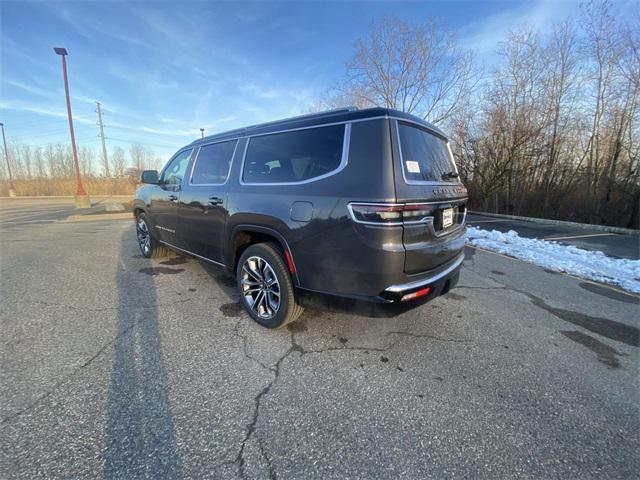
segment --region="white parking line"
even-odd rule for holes
[[[62,210],[48,211],[44,211],[25,216],[12,217],[10,216],[4,218],[0,218],[0,221],[8,222],[27,219],[40,216],[65,212],[72,210],[72,208],[67,208]]]
[[[603,236],[618,236],[618,234],[610,233],[596,233],[598,234],[593,234],[577,235],[573,236],[555,237],[545,237],[542,239],[547,240],[564,240],[582,238],[594,237]]]
[[[513,221],[509,219],[505,219],[487,220],[468,220],[467,218],[467,223],[491,223],[502,222],[506,222]]]

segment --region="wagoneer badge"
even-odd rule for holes
[[[466,195],[467,192],[465,187],[437,187],[433,189],[433,193],[437,195]]]

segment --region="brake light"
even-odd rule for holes
[[[427,287],[412,293],[407,294],[402,297],[400,301],[403,302],[415,299],[421,297],[422,297],[430,293],[431,289],[430,287]]]
[[[354,221],[360,223],[390,225],[398,225],[409,222],[422,222],[424,218],[432,215],[435,206],[428,204],[379,204],[349,203],[348,208]]]

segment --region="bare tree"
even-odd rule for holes
[[[94,166],[95,154],[94,150],[90,148],[85,146],[78,147],[78,160],[81,173],[84,176],[91,176],[94,172]]]
[[[133,168],[134,166],[139,172],[145,169],[146,154],[146,150],[141,144],[137,143],[133,143],[130,147],[129,152]]]
[[[36,147],[33,152],[33,157],[35,169],[36,174],[38,178],[45,178],[47,175],[47,173],[44,159],[42,149],[41,147]]]
[[[121,147],[114,147],[112,151],[111,158],[112,170],[116,177],[120,178],[124,176],[125,167],[126,163],[125,152]]]
[[[347,64],[345,78],[333,88],[329,103],[335,104],[352,104],[356,106],[381,106],[400,110],[417,115],[437,124],[448,120],[466,99],[475,83],[472,53],[459,45],[454,34],[443,25],[431,19],[421,24],[412,24],[394,17],[386,17],[378,22],[371,24],[367,38],[361,39],[356,43],[355,52]]]

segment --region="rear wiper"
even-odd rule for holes
[[[442,174],[442,178],[443,180],[454,179],[459,177],[459,175],[457,172],[451,171]]]

